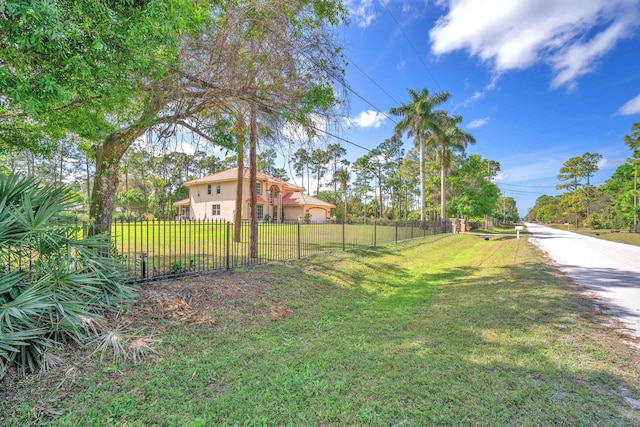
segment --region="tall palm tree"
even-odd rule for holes
[[[340,184],[340,186],[343,192],[344,202],[344,210],[343,223],[346,222],[347,216],[347,195],[348,185],[350,178],[350,172],[346,169],[337,169],[334,175],[334,183]]]
[[[397,134],[401,135],[406,132],[408,137],[414,137],[416,142],[419,146],[420,164],[420,193],[421,215],[421,228],[426,226],[425,158],[426,140],[431,135],[439,135],[442,133],[441,126],[442,124],[438,117],[442,115],[445,111],[435,109],[449,99],[451,95],[447,92],[440,92],[430,97],[427,87],[419,91],[412,89],[407,89],[411,98],[411,102],[390,109],[390,114],[402,117],[395,126],[395,130]]]
[[[472,135],[464,131],[458,126],[462,120],[462,116],[449,116],[445,111],[440,111],[436,113],[436,120],[439,124],[435,127],[441,131],[431,133],[428,143],[435,149],[440,166],[440,184],[441,218],[443,221],[446,217],[446,187],[445,183],[447,174],[451,166],[452,161],[456,153],[464,154],[468,144],[475,144],[476,140]]]

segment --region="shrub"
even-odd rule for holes
[[[86,325],[106,310],[115,310],[121,303],[134,301],[135,296],[133,287],[124,283],[119,260],[98,256],[110,249],[108,236],[102,235],[83,238],[80,227],[63,218],[66,211],[76,205],[76,196],[66,188],[43,185],[33,179],[11,174],[0,177],[0,379],[11,364],[17,364],[21,371],[36,371],[42,367],[42,356],[47,349],[59,343],[82,342],[92,333]]]
[[[602,215],[598,213],[593,213],[588,217],[584,220],[583,225],[588,228],[595,230],[603,229],[604,227],[604,223]]]
[[[412,211],[408,214],[407,219],[407,221],[419,221],[421,216],[420,211]]]

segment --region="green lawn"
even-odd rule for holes
[[[103,361],[97,355],[78,361],[73,375],[68,374],[70,361],[50,377],[25,381],[10,409],[0,407],[6,425],[24,425],[36,419],[53,426],[118,425],[137,426],[156,425],[195,426],[226,425],[535,426],[561,425],[640,426],[640,412],[627,404],[621,395],[640,399],[640,357],[613,332],[598,322],[589,302],[548,267],[526,239],[505,238],[489,241],[470,235],[442,235],[396,245],[366,249],[173,282],[158,282],[143,292],[143,301],[118,320],[129,328],[161,340],[155,346],[161,355],[148,357],[143,363]],[[191,325],[171,317],[161,318],[149,316],[150,295],[180,296],[200,313],[218,318],[217,325]],[[284,317],[272,315],[275,306],[287,310]]]
[[[191,222],[146,221],[130,223],[114,223],[111,230],[113,249],[125,262],[131,276],[142,277],[141,253],[145,258],[145,276],[152,276],[189,271],[219,270],[246,264],[249,259],[249,228],[247,222],[241,227],[240,242],[233,242],[233,225],[225,222],[205,221]],[[258,262],[293,259],[329,250],[354,248],[394,242],[432,234],[434,230],[422,230],[416,227],[406,226],[363,224],[334,224],[260,223],[258,227]]]
[[[597,231],[578,231],[583,234],[598,238],[616,242],[640,246],[640,233],[632,233],[624,231],[622,232],[611,232],[607,230],[603,231],[595,230]]]
[[[606,240],[622,243],[640,246],[640,233],[632,233],[627,231],[615,230],[595,230],[584,228],[576,229],[571,225],[568,230],[570,231],[589,236]],[[567,226],[557,224],[555,225],[549,225],[549,226],[567,231]]]

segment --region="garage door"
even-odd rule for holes
[[[309,210],[310,217],[310,221],[313,222],[325,222],[326,220],[326,212],[322,209],[317,209],[319,208],[313,209],[313,208]]]

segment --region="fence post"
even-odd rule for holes
[[[373,246],[376,247],[377,239],[377,220],[374,220],[374,225],[373,242]]]
[[[301,259],[301,226],[300,221],[298,221],[297,226],[297,253],[298,259]]]
[[[146,278],[146,258],[147,254],[145,252],[141,252],[140,256],[141,262],[141,278],[144,279]]]
[[[397,245],[398,241],[398,221],[396,221],[395,226],[395,242]]]
[[[231,226],[230,228],[231,223],[226,221],[226,270],[230,270],[230,236]]]

